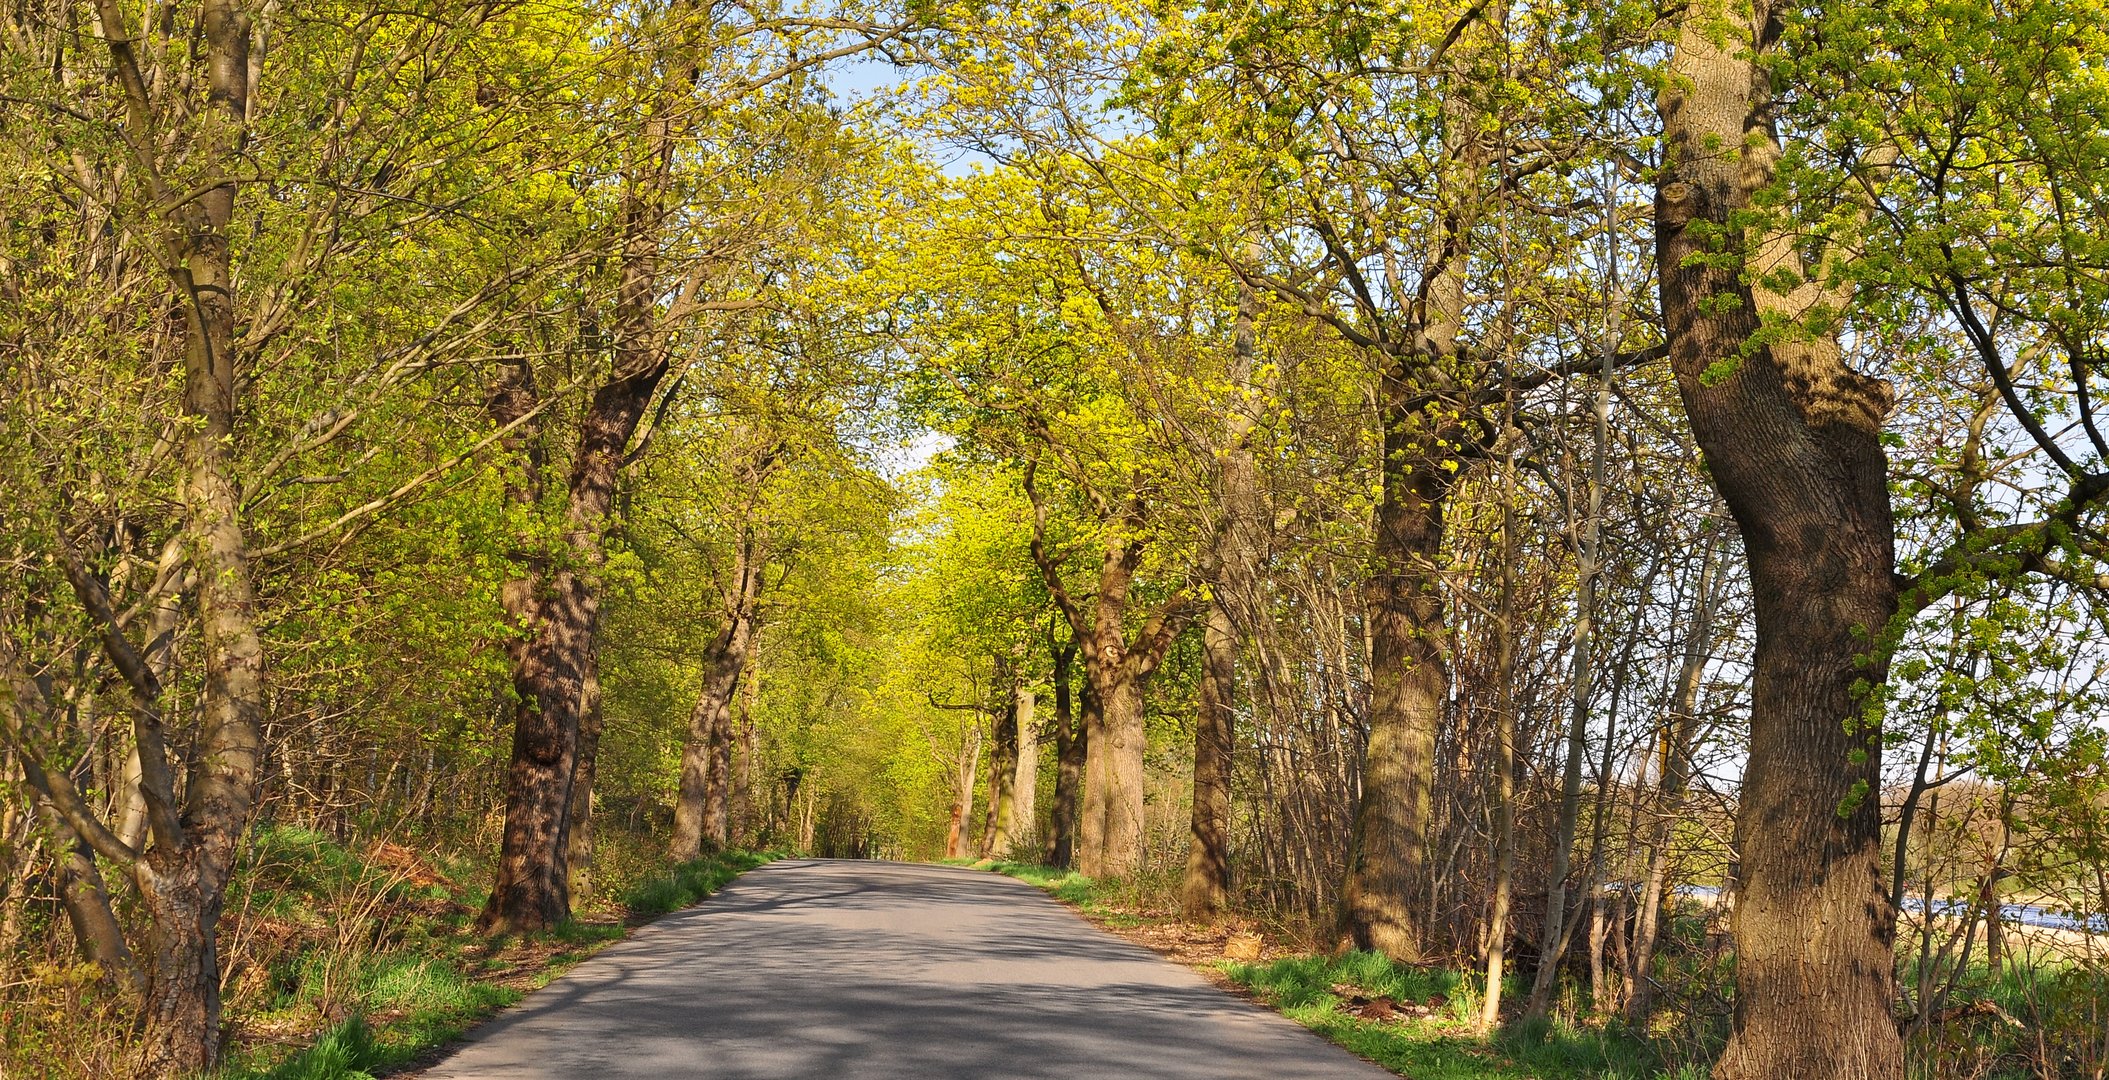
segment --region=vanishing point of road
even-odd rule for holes
[[[1191,971],[1092,926],[1030,885],[986,872],[870,861],[782,861],[750,872],[704,903],[641,928],[474,1032],[459,1050],[423,1074],[426,1080],[536,1080],[560,1078],[771,1080],[1376,1080],[1391,1076],[1275,1014],[1221,992]]]

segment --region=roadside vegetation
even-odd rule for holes
[[[1412,1080],[1702,1080],[1704,1065],[1665,1066],[1662,1044],[1653,1044],[1616,1024],[1577,1022],[1573,1008],[1531,1023],[1485,1032],[1477,1025],[1483,997],[1476,972],[1404,965],[1376,953],[1313,951],[1309,936],[1237,920],[1204,925],[1184,920],[1161,882],[1155,891],[1128,883],[1100,883],[1072,871],[1036,864],[986,860],[961,864],[994,871],[1038,886],[1100,926],[1162,952],[1267,1005],[1352,1052]]]
[[[619,840],[605,849],[605,899],[549,932],[494,936],[478,933],[473,924],[487,872],[472,855],[451,861],[421,856],[395,838],[347,842],[307,827],[280,825],[260,829],[233,884],[225,958],[231,1038],[219,1080],[358,1080],[428,1059],[472,1025],[560,975],[635,925],[707,898],[736,876],[776,856],[732,850],[674,865]],[[123,1005],[91,964],[37,968],[29,981],[8,989],[0,1032],[0,1076],[59,1080],[123,1075],[136,1050],[121,1019]]]
[[[1483,1025],[1484,973],[1460,968],[1405,965],[1377,953],[1326,948],[1331,935],[1315,927],[1225,917],[1201,924],[1183,917],[1172,895],[1173,877],[1101,883],[1070,870],[1033,863],[986,859],[953,863],[1000,873],[1037,886],[1097,924],[1210,975],[1354,1053],[1412,1080],[1705,1080],[1727,1030],[1724,1016],[1708,1013],[1709,998],[1694,996],[1686,1009],[1664,1008],[1645,1033],[1590,1008],[1572,989],[1547,1016],[1489,1028]],[[2008,968],[1997,977],[1981,962],[1954,976],[1949,1015],[1914,1031],[1916,1057],[1966,1063],[1952,1074],[1924,1073],[1924,1080],[1963,1076],[1994,1080],[2032,1080],[2045,1074],[2029,1065],[2049,1046],[2076,1046],[2101,1035],[2095,1006],[2108,991],[2097,972],[2067,958]],[[1685,906],[1661,962],[1689,966],[1719,960],[1703,948],[1711,916],[1704,905]],[[1519,1001],[1528,987],[1516,979],[1506,988],[1506,1000]],[[1677,977],[1689,986],[1700,974],[1688,969]]]

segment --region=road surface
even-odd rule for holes
[[[715,1080],[1377,1080],[1391,1076],[1277,1015],[1223,993],[1181,966],[1093,927],[1033,887],[995,874],[955,868],[874,862],[797,860],[776,863],[746,874],[709,901],[641,928],[474,1032],[461,1049],[423,1074],[427,1080],[537,1080],[541,1078],[709,1078]]]

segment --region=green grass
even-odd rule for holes
[[[1354,952],[1336,955],[1305,954],[1259,963],[1225,962],[1219,967],[1229,979],[1284,1014],[1355,1053],[1413,1080],[1704,1080],[1701,1068],[1667,1069],[1643,1040],[1615,1028],[1582,1028],[1551,1021],[1513,1026],[1487,1039],[1472,1030],[1481,1000],[1478,980],[1461,972],[1397,964],[1376,953]],[[1163,883],[1103,883],[1063,869],[1012,862],[985,861],[961,864],[1004,874],[1039,887],[1106,925],[1118,928],[1174,921],[1168,906],[1151,895]],[[1337,986],[1370,999],[1385,999],[1432,1009],[1428,1016],[1389,1020],[1365,1019],[1347,1010]],[[1523,988],[1511,982],[1505,990],[1512,1000]]]
[[[221,1074],[229,1080],[361,1080],[377,1070],[407,1064],[433,1048],[454,1040],[478,1020],[521,998],[520,990],[474,980],[443,959],[397,954],[374,961],[361,982],[361,1012],[327,1030],[311,1046],[271,1066],[258,1058],[236,1063]]]
[[[360,1080],[415,1061],[458,1037],[476,1022],[551,980],[627,931],[622,920],[568,922],[548,932],[492,940],[476,936],[471,926],[479,888],[446,877],[420,885],[379,873],[325,835],[303,830],[267,829],[257,840],[249,908],[278,922],[307,928],[307,937],[271,962],[265,986],[237,1003],[240,1025],[263,1030],[298,1030],[324,1016],[349,1016],[327,1027],[312,1043],[291,1053],[283,1042],[240,1050],[218,1074],[224,1080]],[[741,873],[779,857],[775,853],[728,852],[669,867],[658,867],[619,883],[620,911],[635,919],[662,915],[705,899]],[[326,933],[342,907],[378,891],[385,902],[372,907],[394,913],[347,949]]]
[[[2063,1065],[2057,1075],[2096,1076],[2109,1054],[2102,1041],[2100,1017],[2109,998],[2109,970],[2063,957],[2038,957],[2030,966],[2004,965],[1996,972],[1981,959],[1975,959],[1957,976],[1950,965],[1935,973],[1936,987],[1955,977],[1955,989],[1938,1003],[1952,1017],[1907,1030],[1908,1073],[1915,1080],[1964,1075],[1993,1080],[2024,1080],[2047,1073],[2045,1062]],[[1899,967],[1907,983],[1917,972],[1909,957]]]
[[[651,878],[636,885],[622,895],[623,905],[636,915],[659,915],[681,909],[710,896],[741,874],[782,856],[779,852],[756,853],[732,851],[687,862],[674,867],[664,876]]]
[[[1552,1021],[1510,1027],[1488,1039],[1471,1030],[1481,999],[1473,978],[1454,971],[1399,965],[1375,953],[1352,952],[1343,954],[1294,956],[1259,964],[1227,963],[1222,967],[1228,977],[1286,1015],[1352,1051],[1414,1080],[1643,1080],[1690,1075],[1664,1071],[1643,1041],[1615,1030],[1573,1027]],[[1432,1016],[1400,1020],[1367,1020],[1345,1010],[1337,987],[1350,988],[1364,996],[1434,1006]]]
[[[1108,899],[1107,890],[1091,879],[1071,870],[1041,865],[1002,861],[983,860],[978,862],[961,862],[957,864],[991,871],[1021,880],[1047,891],[1061,900],[1082,906],[1104,907]]]

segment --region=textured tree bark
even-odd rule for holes
[[[971,818],[975,792],[975,780],[981,747],[981,729],[977,721],[962,747],[955,775],[955,798],[948,827],[945,846],[945,858],[956,859],[965,857],[968,825]],[[809,841],[809,828],[805,831]]]
[[[262,748],[263,658],[237,465],[238,316],[230,242],[252,86],[250,19],[237,0],[204,0],[197,25],[207,93],[206,108],[182,117],[188,163],[180,199],[164,186],[161,118],[134,52],[134,34],[117,0],[96,0],[97,31],[111,55],[113,75],[125,102],[134,179],[165,215],[165,265],[185,320],[180,502],[182,547],[193,571],[204,675],[192,766],[179,817],[146,677],[127,670],[142,704],[137,730],[142,752],[156,759],[145,767],[153,845],[130,865],[142,904],[149,913],[151,950],[140,1073],[157,1076],[205,1072],[217,1064],[221,1040],[216,931],[226,884],[255,801]],[[117,856],[131,853],[104,829],[98,842]],[[121,651],[114,620],[107,619],[113,653]],[[119,666],[141,668],[135,655],[127,654]]]
[[[514,669],[514,734],[506,787],[506,817],[495,884],[477,925],[488,932],[543,930],[561,923],[569,914],[567,861],[572,789],[576,774],[581,709],[597,643],[600,570],[606,562],[604,540],[629,443],[669,369],[665,337],[659,325],[659,260],[676,135],[669,102],[660,102],[646,124],[643,151],[625,167],[621,215],[620,274],[615,305],[613,370],[595,392],[581,421],[570,475],[561,567],[538,586]],[[666,90],[670,97],[687,92],[676,78]]]
[[[1192,919],[1209,920],[1217,916],[1227,904],[1230,880],[1229,852],[1230,798],[1235,731],[1234,712],[1236,635],[1229,616],[1220,603],[1211,603],[1203,628],[1203,652],[1200,693],[1196,717],[1193,790],[1188,861],[1179,892],[1182,908]]]
[[[705,678],[690,717],[689,732],[685,739],[670,854],[677,860],[694,859],[707,850],[716,850],[726,845],[732,708],[751,643],[751,596],[728,616],[730,620],[714,641],[707,656]],[[760,573],[747,576],[758,583]]]
[[[1147,747],[1143,699],[1146,683],[1192,615],[1185,590],[1178,591],[1152,612],[1131,643],[1125,623],[1134,576],[1144,555],[1142,503],[1134,501],[1118,519],[1102,518],[1102,550],[1097,589],[1088,611],[1069,594],[1056,564],[1045,548],[1045,504],[1034,482],[1035,465],[1028,463],[1023,483],[1035,512],[1031,555],[1081,646],[1090,694],[1083,714],[1084,754],[1082,801],[1075,853],[1077,870],[1089,877],[1124,877],[1141,868],[1144,856],[1144,758]]]
[[[731,800],[730,841],[736,846],[751,846],[755,844],[758,827],[754,796],[754,777],[758,748],[758,733],[754,713],[759,677],[759,671],[751,671],[741,680],[740,707],[735,722],[735,745],[733,755],[733,784]]]
[[[736,675],[734,690],[714,712],[710,724],[708,748],[710,763],[705,790],[703,822],[703,842],[710,850],[719,851],[729,847],[732,749],[733,733],[733,701],[736,697],[738,679]]]
[[[994,716],[988,780],[989,795],[981,838],[978,847],[982,858],[1006,857],[1010,847],[1015,783],[1018,763],[1016,700],[1013,692],[1002,711]]]
[[[1256,424],[1244,401],[1236,401],[1226,410],[1221,444],[1217,453],[1221,527],[1216,543],[1216,582],[1204,620],[1202,677],[1195,729],[1194,783],[1188,860],[1180,891],[1182,906],[1191,917],[1213,919],[1228,902],[1230,883],[1231,788],[1235,746],[1235,707],[1238,637],[1232,604],[1250,605],[1262,544],[1257,520],[1259,501],[1256,467],[1248,442]],[[1227,382],[1241,394],[1250,390],[1258,360],[1254,324],[1258,305],[1255,291],[1247,284],[1240,289]]]
[[[1081,868],[1088,877],[1125,878],[1141,869],[1144,858],[1145,832],[1144,768],[1146,736],[1142,678],[1124,677],[1118,668],[1096,688],[1102,704],[1100,730],[1091,736],[1093,748],[1105,747],[1100,756],[1100,823],[1096,850],[1087,842]],[[1087,773],[1087,823],[1092,784]]]
[[[1778,147],[1771,122],[1769,78],[1757,60],[1777,28],[1768,4],[1747,11],[1695,0],[1685,9],[1661,103],[1667,161],[1656,194],[1657,262],[1670,356],[1684,405],[1714,481],[1742,532],[1756,609],[1750,747],[1737,823],[1741,886],[1734,913],[1737,995],[1731,1038],[1713,1074],[1718,1080],[1901,1080],[1904,1054],[1892,1012],[1894,912],[1880,878],[1879,730],[1861,691],[1887,677],[1879,642],[1898,607],[1893,532],[1881,431],[1893,401],[1887,384],[1850,370],[1833,335],[1799,330],[1758,342],[1759,316],[1792,317],[1834,298],[1812,283],[1784,296],[1747,283],[1802,266],[1791,237],[1747,235],[1731,222],[1773,176]]]
[[[506,812],[496,879],[478,926],[488,933],[535,931],[554,927],[569,917],[568,833],[584,680],[583,664],[592,646],[591,629],[598,595],[575,569],[556,573],[536,609],[539,623],[512,675],[515,695],[513,734],[506,789]]]
[[[1074,859],[1077,871],[1091,878],[1102,874],[1105,848],[1106,805],[1108,790],[1106,776],[1106,749],[1110,739],[1106,732],[1104,691],[1088,662],[1084,679],[1090,687],[1088,702],[1080,717],[1082,742],[1082,769],[1080,777],[1080,802]]]
[[[1396,404],[1387,408],[1384,495],[1379,507],[1368,607],[1372,645],[1370,732],[1340,909],[1341,930],[1355,948],[1379,952],[1401,962],[1419,962],[1431,943],[1416,896],[1427,887],[1427,837],[1436,742],[1446,684],[1441,655],[1447,631],[1437,575],[1451,473],[1424,464],[1416,444],[1423,436],[1414,417],[1401,415]]]
[[[1081,812],[1080,797],[1087,746],[1085,729],[1072,707],[1073,662],[1077,647],[1071,644],[1053,648],[1057,769],[1054,799],[1051,814],[1048,860],[1051,865],[1067,869],[1075,866],[1076,835]],[[1087,681],[1084,687],[1083,713],[1087,716],[1096,710]]]
[[[1389,355],[1379,388],[1384,457],[1367,595],[1371,664],[1370,728],[1339,911],[1342,932],[1355,946],[1410,963],[1421,961],[1436,944],[1422,899],[1431,887],[1427,842],[1436,747],[1447,683],[1443,662],[1449,634],[1441,593],[1444,506],[1466,462],[1444,452],[1468,444],[1459,408],[1432,391],[1449,380],[1465,327],[1472,239],[1491,159],[1477,107],[1467,95],[1444,89],[1443,153],[1437,179],[1443,217],[1430,235],[1420,270],[1424,283],[1409,331]],[[1458,64],[1476,47],[1461,39]],[[1499,0],[1485,20],[1500,26]],[[1390,288],[1404,284],[1388,262]],[[1445,73],[1445,81],[1466,78],[1461,68]]]
[[[150,984],[143,1017],[149,1037],[142,1049],[142,1074],[156,1076],[188,1076],[218,1058],[221,1011],[215,946],[218,905],[207,899],[197,864],[176,852],[164,854],[157,849],[133,868],[141,902],[149,915]]]
[[[771,449],[750,464],[748,475],[750,496],[728,582],[721,582],[723,625],[704,655],[704,675],[683,746],[682,767],[676,801],[671,856],[680,861],[725,848],[730,841],[734,748],[733,707],[751,651],[760,596],[764,587],[768,559],[766,549],[754,530],[755,496],[776,456]]]

